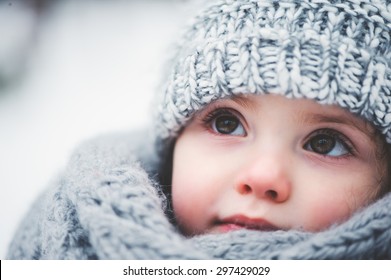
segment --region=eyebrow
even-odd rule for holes
[[[308,116],[303,112],[299,113],[297,117],[297,121],[309,124],[322,123],[334,123],[346,125],[353,127],[357,130],[361,132],[365,135],[372,140],[375,135],[375,128],[368,122],[353,114],[344,110],[339,114],[331,115],[327,114],[317,113],[312,113]],[[230,99],[239,105],[250,110],[257,111],[257,108],[251,100],[245,96],[241,95],[238,95],[231,98]]]
[[[244,96],[242,96],[238,95],[231,98],[230,99],[242,107],[245,108],[249,109],[253,111],[257,111],[257,107],[254,104],[248,97]]]
[[[338,115],[329,115],[318,113],[314,114],[310,114],[310,116],[299,116],[300,121],[310,124],[319,123],[334,123],[347,125],[355,128],[360,131],[364,134],[371,139],[375,136],[375,130],[369,123],[364,120],[355,119],[360,117],[350,116],[348,113],[346,114],[343,113]]]

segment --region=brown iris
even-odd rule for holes
[[[334,137],[328,135],[322,134],[314,136],[310,141],[309,144],[312,150],[317,153],[322,154],[328,154],[335,147],[336,143],[336,141]]]
[[[217,131],[222,134],[230,134],[234,132],[238,127],[240,123],[238,119],[234,116],[224,115],[216,118],[215,122],[215,126]]]

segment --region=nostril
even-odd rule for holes
[[[241,186],[240,189],[240,193],[243,194],[248,194],[252,192],[252,190],[250,186],[246,184],[245,184]]]
[[[274,200],[277,199],[278,193],[276,191],[272,190],[268,190],[267,192],[266,190],[266,194],[265,192],[266,196],[267,196],[272,199]]]

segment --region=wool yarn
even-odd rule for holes
[[[310,98],[322,104],[336,104],[364,118],[374,124],[386,138],[391,143],[391,13],[391,5],[389,1],[379,0],[280,0],[225,0],[215,1],[200,14],[185,32],[179,43],[173,64],[171,75],[164,90],[159,99],[159,107],[156,120],[156,136],[160,141],[175,138],[180,130],[194,114],[216,99],[224,98],[240,94],[279,94],[291,98]]]
[[[165,199],[153,180],[156,158],[150,145],[146,145],[145,139],[147,135],[144,131],[130,134],[113,134],[99,137],[83,144],[75,152],[66,170],[56,180],[51,183],[47,191],[39,198],[23,220],[9,248],[6,259],[391,259],[391,193],[368,207],[359,211],[347,221],[318,233],[291,231],[261,232],[249,230],[242,230],[221,234],[209,234],[186,238],[176,230],[165,214]]]

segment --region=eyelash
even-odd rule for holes
[[[244,126],[240,116],[237,116],[241,114],[240,113],[233,109],[224,107],[220,108],[221,107],[215,107],[217,108],[212,108],[202,119],[203,126],[209,131],[212,131],[216,134],[220,134],[216,132],[212,130],[211,125],[214,120],[219,117],[227,115],[228,116],[232,116],[238,119],[238,120],[243,127],[243,128],[246,126]]]
[[[313,132],[308,136],[304,142],[303,148],[314,136],[321,135],[323,134],[334,138],[342,144],[349,154],[339,157],[332,156],[319,154],[321,156],[327,157],[331,157],[335,159],[342,158],[348,156],[354,156],[355,154],[355,149],[353,145],[349,139],[343,134],[342,133],[330,128],[322,128]]]

